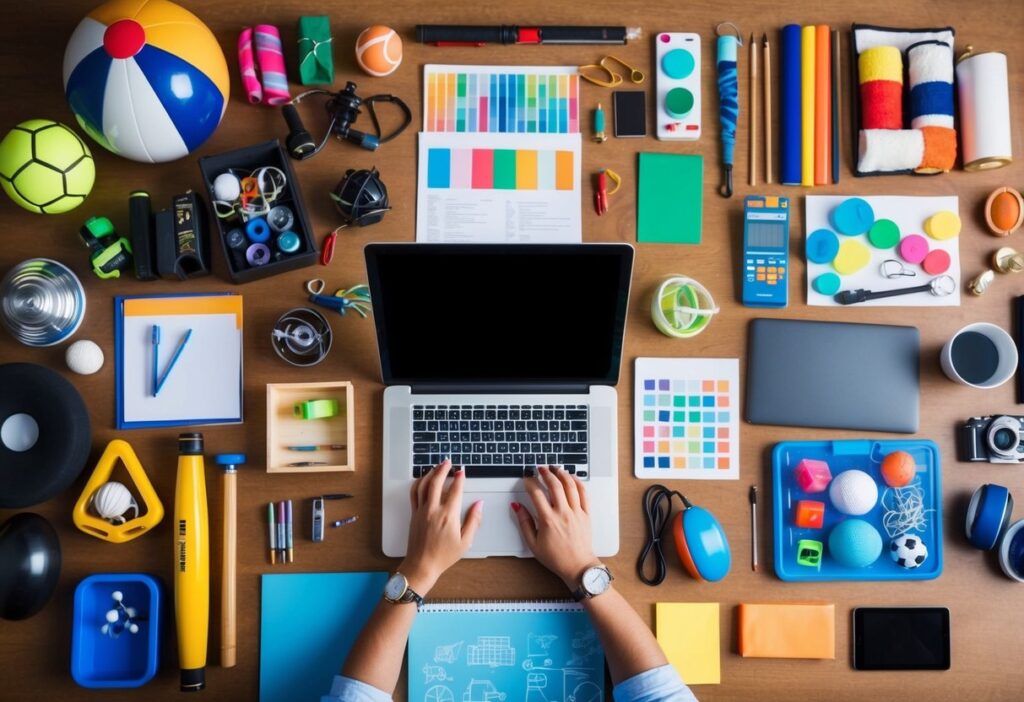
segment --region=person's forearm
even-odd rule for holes
[[[389,694],[393,695],[399,679],[409,634],[418,609],[414,603],[392,603],[382,599],[355,642],[342,668],[342,675],[370,685]],[[404,565],[398,570],[407,576],[410,587],[418,593],[426,594],[436,581],[433,576],[421,573],[412,567],[406,569]]]
[[[602,643],[613,683],[617,684],[635,675],[666,664],[666,659],[656,639],[642,619],[620,593],[613,587],[606,592],[583,602]]]

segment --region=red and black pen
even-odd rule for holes
[[[482,46],[486,44],[624,44],[628,41],[639,39],[642,34],[641,28],[635,27],[564,26],[529,26],[525,27],[510,25],[488,26],[438,25],[416,25],[416,38],[417,42],[442,46]]]

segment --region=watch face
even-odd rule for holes
[[[606,591],[610,584],[610,575],[608,571],[601,567],[592,567],[584,572],[582,580],[582,585],[587,592],[592,595],[597,595]]]
[[[384,595],[388,600],[396,601],[400,599],[404,594],[407,588],[407,581],[405,577],[398,572],[389,578],[385,585],[384,591]]]

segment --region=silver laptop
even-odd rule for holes
[[[617,460],[617,384],[634,249],[627,244],[534,245],[369,244],[365,252],[384,383],[382,544],[385,555],[398,558],[406,554],[410,514],[409,485],[446,456],[467,470],[464,509],[479,499],[485,502],[484,520],[468,556],[530,556],[521,538],[509,502],[529,504],[522,480],[540,465],[562,464],[586,484],[592,515],[594,551],[600,557],[615,555],[619,546]]]

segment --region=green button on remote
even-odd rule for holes
[[[691,91],[685,88],[674,88],[665,95],[665,110],[673,119],[682,119],[692,110],[694,103],[694,97]]]

